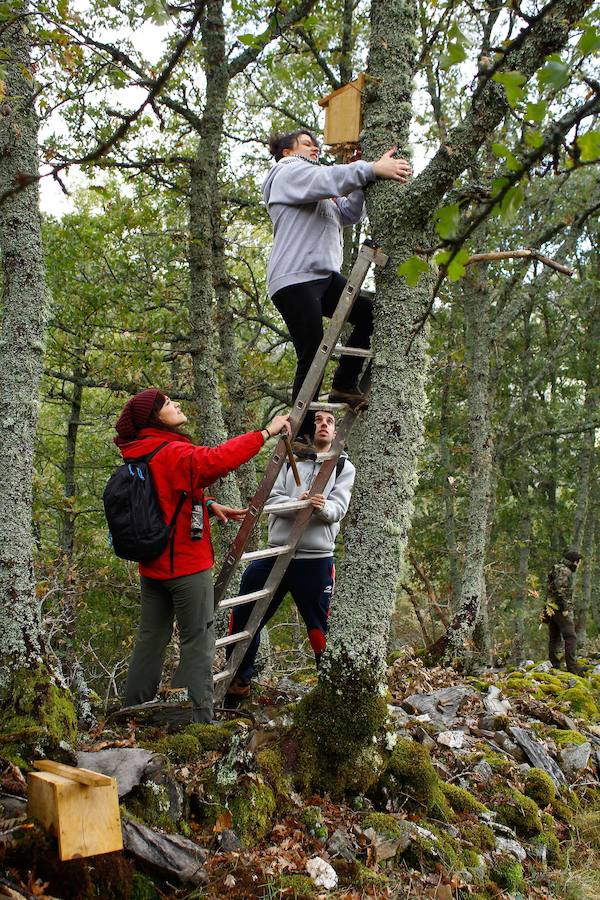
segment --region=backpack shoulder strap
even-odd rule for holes
[[[165,441],[155,448],[151,453],[144,457],[146,462],[150,462],[158,452],[166,446],[169,442]]]
[[[347,457],[340,457],[337,462],[335,472],[336,480],[344,468]],[[286,464],[286,476],[290,469],[290,464],[288,461]]]

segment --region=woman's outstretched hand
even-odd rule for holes
[[[412,169],[408,161],[402,158],[393,158],[398,147],[394,146],[377,160],[373,164],[373,171],[376,176],[380,178],[395,180],[405,184],[412,175]]]
[[[278,435],[284,428],[289,438],[291,435],[291,429],[289,421],[289,414],[275,416],[267,426],[267,429],[271,436]]]

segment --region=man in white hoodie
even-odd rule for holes
[[[395,158],[395,146],[373,163],[362,160],[343,165],[319,166],[319,144],[310,131],[302,130],[270,137],[270,151],[276,162],[263,183],[262,194],[273,224],[273,243],[268,266],[268,290],[273,302],[286,323],[297,355],[298,363],[292,390],[292,400],[296,399],[323,336],[322,317],[333,315],[346,281],[339,271],[342,263],[342,228],[360,222],[364,215],[364,187],[379,178],[405,183],[413,173],[406,159]],[[363,361],[362,357],[343,355],[333,376],[330,400],[357,404],[365,401],[357,386]],[[373,300],[361,293],[356,299],[349,317],[353,330],[347,342],[348,346],[368,349],[373,326]],[[297,443],[308,445],[309,453],[314,424],[313,414],[308,412],[300,428]]]
[[[343,452],[322,493],[310,497],[314,511],[282,581],[277,589],[258,629],[229,688],[229,695],[241,698],[248,696],[262,628],[274,615],[287,593],[291,594],[305,623],[317,664],[325,647],[330,604],[334,588],[335,572],[333,556],[335,540],[349,505],[356,470]],[[297,463],[302,485],[297,487],[290,466],[284,465],[276,481],[268,501],[272,504],[307,498],[311,486],[322,464],[318,458],[301,460]],[[262,590],[277,557],[253,560],[245,571],[241,582],[240,595]],[[314,445],[318,453],[327,453],[331,447],[336,431],[335,418],[330,412],[318,411],[315,416]],[[294,510],[269,515],[268,536],[268,547],[276,547],[286,545],[295,514]],[[254,605],[250,603],[232,608],[229,633],[236,633],[243,630]]]

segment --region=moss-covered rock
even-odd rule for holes
[[[26,768],[36,751],[60,759],[61,741],[69,744],[75,741],[77,730],[75,706],[70,692],[54,683],[50,672],[41,664],[36,667],[19,669],[12,673],[10,681],[3,690],[0,708],[0,733],[3,737],[1,756],[21,768]],[[16,740],[9,740],[13,734]]]
[[[374,829],[377,833],[383,835],[388,838],[401,838],[403,834],[402,830],[397,820],[391,815],[379,812],[372,812],[365,816],[360,823],[363,830],[370,828]]]
[[[442,782],[441,785],[444,796],[452,810],[456,813],[471,813],[476,815],[486,811],[486,807],[467,790],[451,783]]]
[[[462,866],[461,848],[458,842],[446,832],[427,821],[421,823],[424,828],[414,833],[410,844],[401,856],[408,864],[426,871],[433,871],[439,868],[440,864],[446,869],[455,871]],[[423,833],[425,831],[430,834]]]
[[[546,848],[546,860],[548,865],[552,868],[565,868],[566,864],[566,855],[562,850],[552,822],[551,817],[549,817],[551,823],[543,833],[533,838],[531,842],[533,846],[542,846]]]
[[[526,775],[524,789],[524,794],[533,800],[541,808],[545,808],[555,800],[556,796],[556,789],[554,783],[548,774],[542,770],[537,768],[531,768]]]
[[[488,852],[495,849],[496,842],[493,830],[487,825],[482,822],[472,821],[463,821],[458,823],[462,841],[466,843],[476,851],[483,852]]]
[[[498,821],[514,829],[519,836],[529,838],[542,833],[542,822],[538,805],[531,799],[516,789],[509,786],[504,786],[494,792],[492,806],[497,812]]]
[[[326,840],[328,835],[327,827],[325,826],[321,809],[317,806],[306,806],[300,815],[300,820],[310,835],[321,840]]]
[[[198,723],[193,723],[187,726],[183,731],[184,736],[191,735],[197,741],[200,752],[217,751],[222,751],[226,750],[231,740],[233,734],[240,726],[239,721],[234,721],[222,725]]]
[[[272,827],[276,804],[274,793],[269,785],[243,777],[238,783],[234,792],[229,795],[225,804],[232,816],[233,822],[233,829],[242,842],[249,847],[253,846],[267,835]]]
[[[138,785],[127,799],[126,807],[131,817],[145,824],[171,833],[178,830],[171,814],[171,803],[167,788],[154,782],[150,781],[144,784]]]
[[[552,813],[555,818],[566,824],[570,824],[574,817],[574,812],[570,805],[558,796],[552,803]]]
[[[386,771],[381,780],[381,786],[385,788],[391,797],[401,799],[406,808],[423,813],[434,814],[445,822],[453,819],[453,813],[444,796],[443,783],[433,768],[430,756],[426,748],[417,742],[407,738],[400,738],[395,746]]]
[[[291,776],[285,774],[284,769],[284,760],[280,751],[274,747],[270,747],[256,753],[256,762],[259,769],[269,782],[275,793],[278,805],[280,809],[288,803],[293,787]]]
[[[514,765],[507,757],[493,751],[483,753],[483,758],[490,766],[495,774],[503,776],[508,776],[512,770]]]
[[[579,732],[574,730],[553,728],[546,731],[545,736],[551,738],[560,748],[570,744],[579,745],[587,742],[586,737]]]
[[[524,875],[522,866],[518,861],[508,854],[500,856],[494,861],[490,870],[490,879],[500,887],[512,893],[516,892],[522,887]]]
[[[198,741],[193,735],[182,732],[166,736],[157,741],[141,744],[143,746],[167,757],[172,761],[178,763],[190,763],[200,755],[200,746]]]

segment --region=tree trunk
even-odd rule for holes
[[[75,470],[78,430],[81,417],[83,390],[82,378],[83,374],[82,368],[80,364],[73,373],[74,377],[71,395],[70,408],[65,445],[64,488],[64,505],[61,524],[61,548],[67,567],[71,564],[73,555],[74,545],[76,516],[73,509],[77,494],[75,479]]]
[[[206,72],[206,96],[197,152],[191,170],[190,199],[190,281],[189,314],[193,355],[193,379],[200,439],[203,444],[214,446],[227,439],[218,375],[220,368],[213,298],[214,268],[213,245],[215,226],[212,216],[219,215],[220,205],[218,182],[219,159],[229,79],[225,51],[225,38],[222,0],[209,0],[202,27]],[[238,508],[241,504],[237,482],[233,474],[220,481],[217,499],[226,505]],[[224,527],[219,545],[226,546],[235,535],[235,526],[229,525]]]
[[[3,625],[0,634],[0,720],[7,713],[7,729],[20,718],[42,733],[48,728],[47,739],[72,739],[74,731],[73,705],[52,682],[52,674],[47,663],[33,573],[32,508],[32,481],[33,457],[48,308],[36,180],[0,203],[0,243],[3,273],[3,302],[0,371],[0,472],[0,504],[3,533],[0,542],[0,593]],[[14,17],[5,22],[0,33],[0,46],[5,64],[6,93],[0,118],[0,194],[10,190],[24,177],[37,175],[37,119],[34,103],[35,90],[29,53],[30,32],[23,27],[23,17],[29,10],[26,4],[17,3]],[[63,705],[59,715],[51,716],[59,710],[54,703]]]
[[[239,354],[236,344],[236,337],[229,282],[224,251],[224,242],[221,230],[219,210],[215,209],[213,213],[213,271],[219,338],[220,354],[228,402],[224,412],[228,437],[234,437],[244,432],[248,428],[245,405],[245,391],[241,371]],[[254,494],[256,487],[256,465],[253,459],[238,469],[236,475],[243,504],[248,502]]]
[[[477,271],[474,267],[467,277],[468,286],[465,291],[465,316],[467,325],[469,434],[470,450],[469,492],[463,573],[458,609],[449,629],[445,657],[449,663],[458,657],[468,667],[479,658],[473,639],[476,624],[486,602],[484,573],[488,528],[493,450],[490,416],[490,352],[491,346],[490,329],[491,321],[490,300],[485,271]],[[480,637],[485,637],[485,626]]]
[[[450,394],[453,368],[449,351],[443,375],[440,405],[440,475],[442,482],[442,491],[444,502],[444,531],[448,553],[450,590],[449,608],[450,614],[454,616],[459,601],[461,581],[460,577],[455,512],[455,490],[453,478],[453,467],[451,463],[451,453]]]
[[[431,297],[430,278],[422,276],[413,288],[396,273],[402,261],[432,244],[431,224],[439,203],[463,170],[474,163],[477,152],[509,110],[505,95],[492,80],[486,82],[462,121],[419,176],[405,188],[383,180],[368,187],[367,204],[375,242],[384,248],[390,258],[387,267],[376,275],[377,297],[375,312],[372,394],[355,459],[357,476],[346,536],[346,551],[333,610],[331,636],[324,656],[319,684],[297,708],[303,752],[316,762],[306,781],[337,792],[363,786],[365,769],[373,779],[383,759],[373,740],[387,713],[382,685],[390,623],[411,520],[418,458],[423,438],[427,330],[423,325]],[[371,34],[365,112],[364,158],[373,159],[396,143],[401,152],[407,147],[411,114],[411,95],[416,49],[416,9],[413,0],[371,0]],[[505,54],[503,65],[532,75],[550,52],[561,48],[569,36],[569,29],[587,8],[585,0],[575,4],[558,1],[552,12],[552,27],[537,23],[512,52]],[[481,584],[476,584],[476,599],[481,595]]]
[[[587,505],[587,513],[583,533],[583,537],[581,550],[583,558],[583,569],[580,582],[580,589],[575,615],[577,639],[580,649],[587,637],[587,626],[592,594],[592,572],[594,568],[594,538],[597,526],[598,514],[598,491],[595,478],[593,459],[590,470],[590,492]]]
[[[395,274],[398,264],[426,241],[416,218],[403,203],[403,189],[390,182],[378,182],[368,189],[368,207],[375,240],[391,256],[386,268],[376,273],[377,294],[374,335],[373,388],[365,424],[361,426],[355,460],[357,475],[346,531],[345,554],[333,604],[331,636],[323,660],[319,685],[305,700],[299,713],[299,724],[307,723],[305,739],[319,755],[318,782],[336,792],[354,786],[351,762],[363,753],[376,754],[371,738],[387,715],[385,699],[380,689],[384,675],[389,629],[412,513],[416,466],[421,445],[425,403],[426,329],[415,335],[415,325],[423,316],[430,294],[426,278],[413,289]],[[407,147],[415,47],[416,10],[412,0],[375,0],[371,7],[372,36],[369,67],[371,89],[365,107],[365,158],[374,158],[396,141],[400,147]]]

